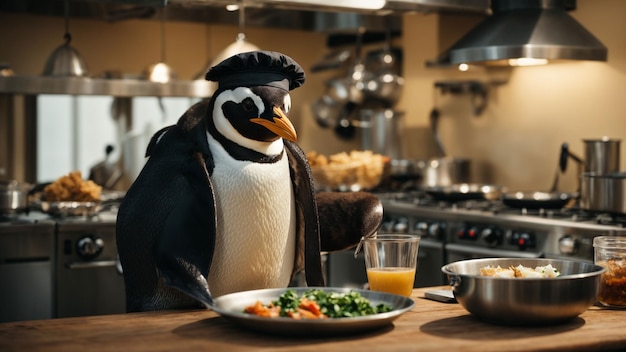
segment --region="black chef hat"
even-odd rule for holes
[[[283,89],[287,91],[294,89],[302,85],[305,80],[305,75],[303,70],[299,64],[289,57],[281,53],[270,51],[253,51],[234,55],[224,60],[220,63],[212,67],[206,75],[206,80],[218,82],[219,89],[226,88],[260,86],[260,85],[271,86]]]

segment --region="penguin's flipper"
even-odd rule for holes
[[[308,286],[325,286],[321,263],[320,243],[319,220],[312,175],[306,156],[297,144],[287,140],[284,140],[290,163],[292,183],[293,182],[296,201],[297,223],[297,239],[296,262],[294,268],[294,274],[301,270],[303,265]]]
[[[205,159],[206,153],[196,152],[183,171],[183,175],[186,182],[178,198],[166,220],[160,236],[155,247],[155,263],[160,276],[164,278],[166,284],[182,291],[208,307],[215,306],[208,285],[207,278],[214,250],[216,229],[216,218],[214,193],[207,168],[207,162],[212,163],[210,155]]]
[[[364,192],[321,192],[316,194],[319,216],[321,249],[324,251],[335,251],[349,248],[355,245],[360,241],[361,237],[368,237],[373,235],[381,225],[383,217],[383,208],[379,198],[370,193]]]

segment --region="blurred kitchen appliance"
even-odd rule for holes
[[[494,257],[567,259],[593,263],[593,237],[603,235],[626,236],[626,215],[589,211],[578,208],[537,209],[510,207],[503,204],[501,200],[472,200],[450,201],[436,200],[424,191],[407,192],[385,192],[377,193],[383,204],[384,218],[380,231],[417,234],[422,237],[420,247],[425,243],[424,251],[420,248],[416,286],[448,284],[444,276],[439,276],[441,265],[465,259]],[[349,258],[347,253],[328,253],[329,281],[333,286],[354,286],[367,283],[363,259]]]
[[[581,181],[581,193],[580,204],[581,208],[592,211],[601,211],[616,214],[626,214],[626,173],[620,171],[620,140],[604,137],[597,140],[584,140],[585,148],[585,171],[580,175]]]
[[[54,241],[55,223],[43,217],[37,218],[21,214],[17,217],[0,217],[0,281],[2,285],[0,292],[0,322],[41,319],[48,319],[54,317],[53,291],[54,287],[53,277],[54,269]]]
[[[115,212],[104,212],[90,218],[80,217],[54,218],[39,212],[32,211],[13,217],[0,217],[0,281],[2,285],[0,292],[0,322],[120,313],[125,313],[125,295],[123,279],[117,253],[115,237]]]

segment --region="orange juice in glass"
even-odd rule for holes
[[[364,239],[363,244],[368,281],[370,289],[376,291],[380,291],[409,297],[413,290],[415,274],[417,265],[417,256],[420,237],[412,235],[382,234],[378,234],[370,238]]]

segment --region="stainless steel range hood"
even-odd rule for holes
[[[441,55],[438,60],[440,64],[518,65],[539,64],[564,60],[584,60],[607,61],[607,48],[578,22],[566,12],[576,8],[576,0],[492,0],[492,15],[484,20]]]

